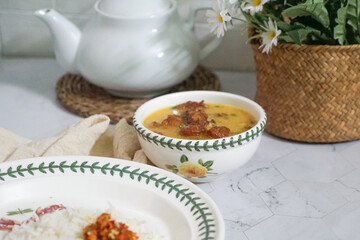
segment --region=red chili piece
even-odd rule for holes
[[[11,231],[15,225],[20,225],[20,223],[16,221],[8,219],[2,218],[0,220],[0,230]]]
[[[43,209],[42,208],[38,208],[35,212],[38,217],[40,217],[46,214],[52,213],[58,210],[62,210],[67,208],[65,207],[61,204],[59,205],[52,205]]]

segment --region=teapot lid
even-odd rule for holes
[[[171,8],[171,2],[168,0],[102,0],[98,3],[98,7],[102,12],[116,16],[123,17],[148,17],[156,15],[162,13],[170,8]]]

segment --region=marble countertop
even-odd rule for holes
[[[248,163],[225,178],[211,183],[197,185],[209,194],[218,205],[225,220],[227,240],[360,240],[360,141],[332,144],[308,144],[289,141],[277,138],[265,133],[263,137],[259,148],[255,155]],[[0,127],[5,128],[19,135],[30,139],[37,140],[54,135],[82,118],[65,110],[56,99],[55,86],[57,81],[64,73],[56,63],[54,59],[0,59]],[[222,91],[231,92],[251,98],[255,96],[255,73],[217,72],[222,84]]]

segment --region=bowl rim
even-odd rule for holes
[[[162,146],[163,148],[176,149],[180,151],[187,150],[191,152],[194,150],[198,152],[203,151],[215,151],[232,148],[244,145],[249,143],[260,137],[265,128],[267,118],[264,109],[254,101],[243,96],[231,93],[216,91],[199,90],[195,91],[186,91],[167,94],[152,99],[146,102],[139,107],[134,114],[133,121],[133,125],[139,136],[149,143],[154,144],[158,146]],[[253,106],[260,112],[260,116],[257,122],[257,124],[250,129],[244,132],[231,136],[223,138],[215,139],[197,140],[174,138],[158,134],[146,128],[139,119],[139,113],[154,101],[157,101],[162,98],[164,99],[177,97],[188,93],[193,94],[210,94],[221,95],[225,97],[235,98],[235,99],[249,103]],[[159,110],[157,108],[153,111]]]

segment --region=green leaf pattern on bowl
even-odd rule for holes
[[[221,140],[217,140],[211,143],[207,140],[197,141],[196,140],[183,143],[184,140],[178,139],[178,140],[157,135],[153,136],[152,137],[152,133],[148,130],[140,126],[135,119],[134,122],[134,126],[137,132],[142,138],[150,143],[154,143],[155,145],[159,145],[165,148],[176,149],[180,151],[188,150],[190,152],[194,150],[199,152],[202,151],[219,150],[231,148],[242,145],[245,143],[249,142],[260,136],[260,135],[264,130],[266,123],[266,116],[263,121],[255,128],[240,134],[236,137],[232,136]]]

